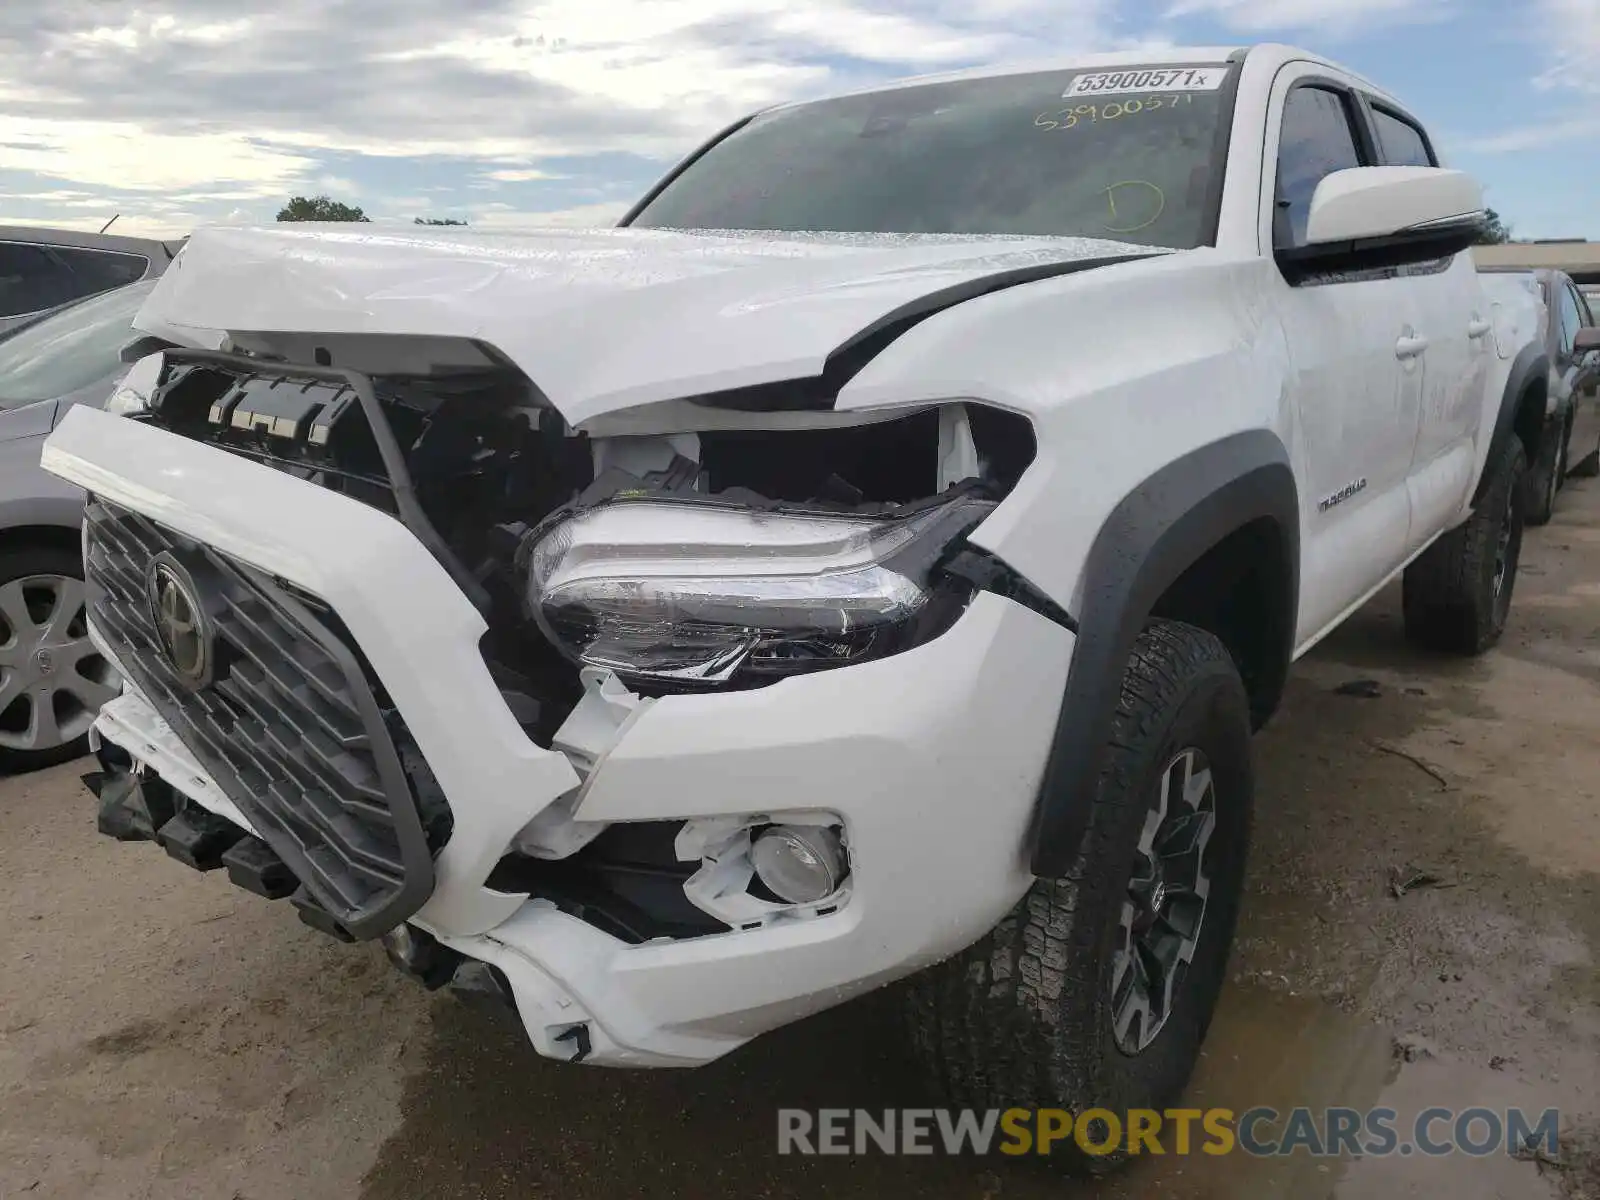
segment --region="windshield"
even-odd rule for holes
[[[154,284],[154,280],[120,288],[74,304],[19,328],[0,339],[0,408],[10,408],[67,395],[113,375],[120,366],[119,351],[133,337],[132,320]]]
[[[1209,244],[1216,234],[1211,199],[1221,169],[1218,132],[1228,115],[1227,66],[1131,67],[1092,71],[1063,70],[919,85],[798,105],[758,116],[695,159],[641,210],[631,225],[654,228],[1091,237],[1178,248]]]

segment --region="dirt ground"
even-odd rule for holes
[[[149,845],[119,845],[96,835],[78,766],[0,783],[0,1198],[280,1200],[646,1195],[1022,1197],[1449,1197],[1453,1200],[1600,1197],[1600,521],[1600,481],[1578,481],[1563,494],[1555,522],[1528,535],[1511,628],[1497,652],[1469,664],[1416,655],[1400,639],[1397,588],[1382,596],[1297,666],[1284,711],[1261,737],[1257,838],[1233,974],[1191,1094],[1196,1105],[1387,1104],[1407,1113],[1431,1104],[1560,1107],[1566,1129],[1559,1162],[1388,1157],[1351,1163],[1199,1157],[1146,1160],[1106,1186],[1065,1185],[1039,1168],[1006,1160],[806,1159],[775,1154],[776,1107],[925,1105],[899,1048],[893,1007],[881,994],[768,1037],[699,1072],[641,1073],[566,1067],[536,1058],[510,1023],[425,992],[393,973],[376,947],[343,947],[300,925],[291,912],[179,867]],[[1431,874],[1441,883],[1393,895],[1390,872]],[[1375,697],[1335,691],[1350,680],[1376,681]]]

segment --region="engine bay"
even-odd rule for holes
[[[519,371],[506,365],[429,375],[363,375],[319,363],[296,365],[245,356],[175,351],[141,419],[389,512],[414,527],[485,616],[484,658],[513,711],[535,741],[546,746],[583,695],[578,662],[531,614],[526,575],[531,552],[554,524],[602,505],[643,500],[668,500],[780,517],[867,519],[891,524],[957,498],[969,502],[969,526],[1012,488],[1035,453],[1031,425],[1022,417],[982,405],[956,403],[883,413],[827,414],[811,428],[784,428],[764,413],[741,413],[731,426],[686,433],[596,436],[571,428]],[[913,636],[927,637],[958,613],[973,587],[958,581],[935,595]],[[786,649],[778,670],[750,668],[713,682],[719,686],[757,686],[808,665]],[[629,680],[644,695],[707,685],[704,676]]]

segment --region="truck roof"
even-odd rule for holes
[[[931,83],[998,77],[1044,71],[1112,69],[1123,66],[1156,66],[1168,64],[1222,63],[1246,54],[1252,62],[1267,58],[1272,66],[1299,60],[1321,64],[1357,79],[1370,91],[1386,99],[1393,99],[1387,91],[1346,66],[1326,57],[1292,45],[1276,43],[1258,43],[1249,45],[1199,45],[1141,48],[999,63],[909,77],[841,91],[812,99],[823,99],[866,94]],[[810,101],[803,100],[773,106],[774,110],[802,105]]]

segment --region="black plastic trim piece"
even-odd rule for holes
[[[289,898],[302,923],[341,942],[352,943],[357,940],[350,930],[328,913],[302,885]]]
[[[592,1051],[591,1036],[586,1023],[578,1023],[552,1039],[558,1042],[572,1041],[576,1051],[568,1063],[579,1064],[589,1057]]]
[[[1306,283],[1356,282],[1369,272],[1441,262],[1446,269],[1454,257],[1474,244],[1484,225],[1482,216],[1464,215],[1458,223],[1443,224],[1423,230],[1403,231],[1392,236],[1283,248],[1276,251],[1275,256],[1285,280],[1293,287]],[[1416,271],[1416,275],[1436,273],[1432,271]]]
[[[230,353],[182,348],[167,351],[164,358],[171,363],[195,363],[236,369],[256,374],[272,374],[346,384],[356,394],[385,469],[400,521],[414,534],[451,576],[454,582],[481,612],[487,614],[491,605],[485,588],[452,553],[427,516],[418,500],[405,458],[368,374],[348,369],[277,361]]]
[[[761,115],[764,109],[738,119],[704,142],[655,183],[617,222],[617,228],[629,227],[666,188],[714,147]]]
[[[223,855],[245,836],[245,831],[234,823],[197,805],[188,804],[157,831],[156,840],[168,855],[196,870],[207,872],[223,867]]]
[[[1547,380],[1550,370],[1549,359],[1543,347],[1535,343],[1530,343],[1521,349],[1513,362],[1497,413],[1488,451],[1479,478],[1474,487],[1471,503],[1478,504],[1490,482],[1489,466],[1498,461],[1501,451],[1514,432],[1519,408],[1524,395],[1539,379]],[[1536,448],[1529,447],[1528,451],[1531,458]]]
[[[1273,432],[1253,429],[1213,442],[1163,467],[1120,501],[1097,534],[1086,560],[1078,632],[1057,725],[1040,790],[1032,838],[1031,868],[1038,877],[1059,878],[1078,857],[1096,794],[1101,763],[1131,648],[1162,594],[1191,565],[1230,534],[1258,519],[1271,519],[1284,539],[1289,576],[1275,603],[1285,606],[1283,644],[1271,676],[1259,682],[1273,700],[1281,691],[1291,659],[1299,583],[1299,494],[1285,446]]]
[[[1080,630],[1077,620],[1008,564],[992,553],[969,545],[956,552],[942,567],[943,571],[972,585],[975,589],[988,592],[1009,599],[1062,626],[1075,634]]]
[[[253,836],[246,836],[235,842],[221,857],[221,865],[225,868],[230,882],[248,892],[267,899],[282,899],[291,895],[299,886],[299,882],[287,865],[265,841]]]

